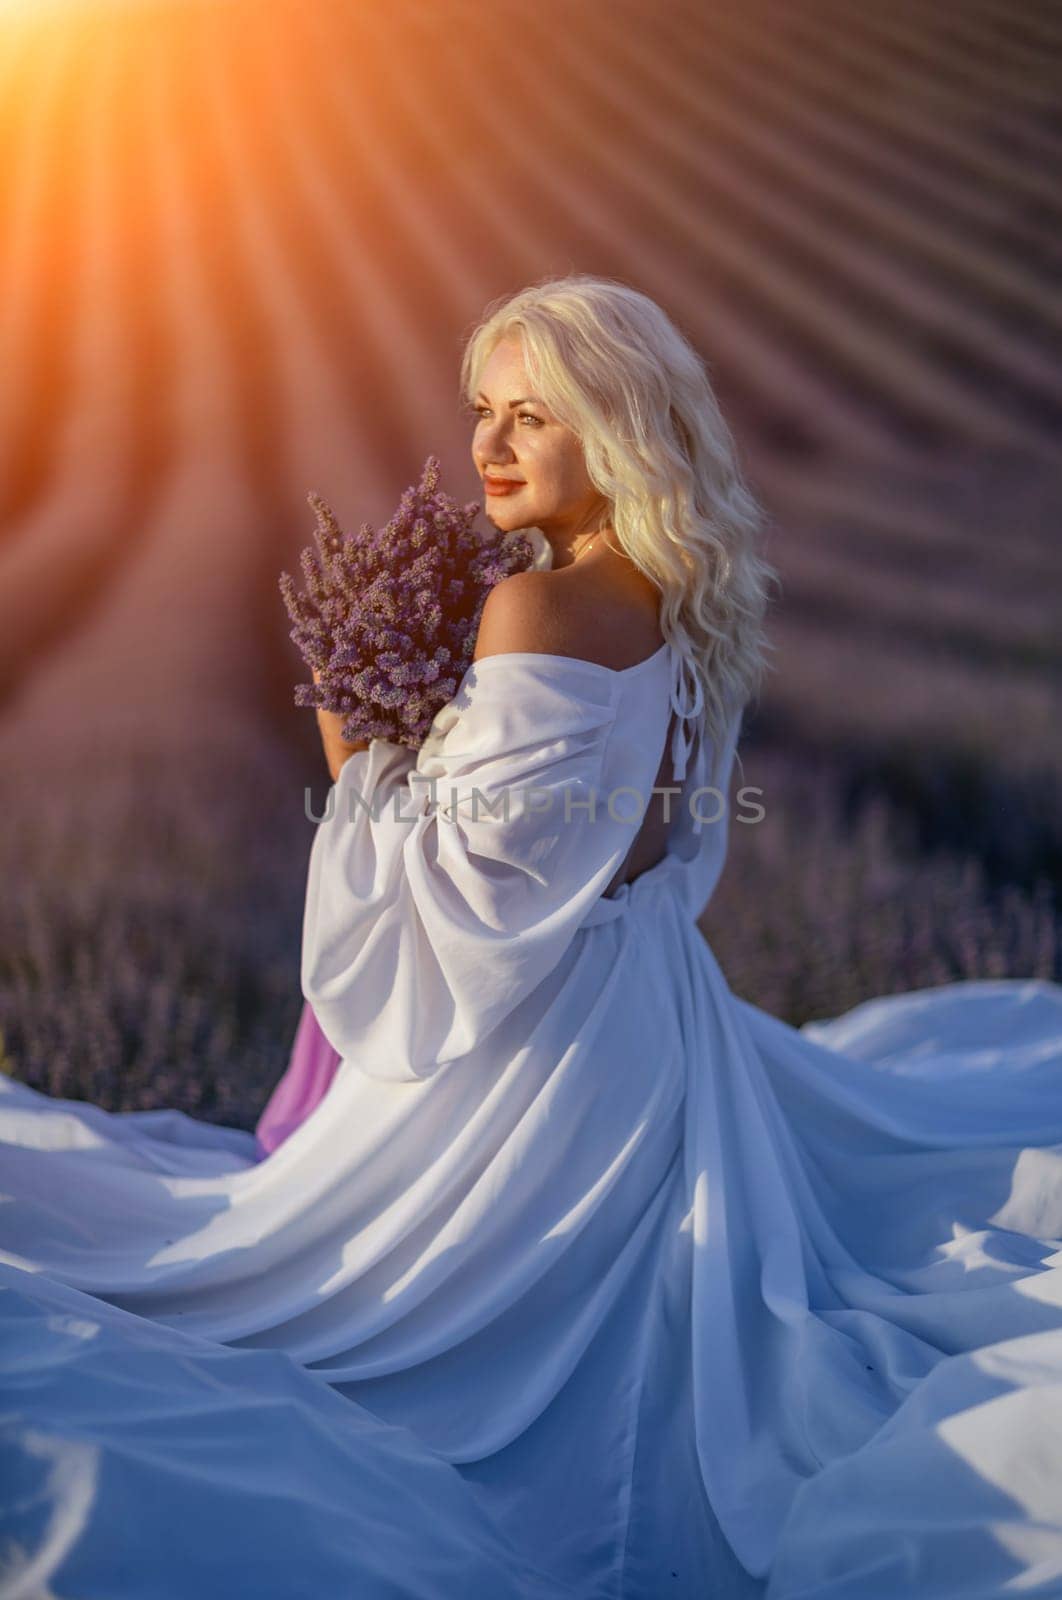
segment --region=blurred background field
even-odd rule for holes
[[[969,977],[1059,977],[1062,757],[1059,740],[1062,435],[1062,14],[1042,0],[862,4],[857,0],[535,0],[311,0],[0,0],[0,757],[3,767],[0,1017],[7,1070],[48,1091],[125,1110],[163,1104],[250,1128],[287,1062],[301,1006],[298,967],[305,868],[312,837],[303,791],[321,808],[329,785],[312,715],[292,705],[300,667],[276,584],[313,532],[306,491],[320,491],[345,521],[384,520],[432,450],[459,502],[478,494],[456,382],[462,341],[488,300],[548,274],[588,270],[623,279],[656,296],[704,352],[770,526],[768,553],[784,580],[771,617],[775,670],[747,721],[738,781],[763,789],[764,822],[732,827],[728,867],[701,925],[735,991],[796,1025],[881,994]]]

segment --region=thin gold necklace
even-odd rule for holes
[[[573,561],[573,565],[587,553],[598,536],[596,532],[591,537],[586,547],[577,554]]]

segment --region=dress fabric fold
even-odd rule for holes
[[[712,792],[712,740],[694,736],[695,701],[671,644],[623,673],[569,657],[517,653],[474,662],[418,753],[377,739],[343,766],[311,846],[300,965],[305,1006],[285,1092],[255,1133],[210,1125],[173,1110],[113,1114],[0,1077],[0,1480],[0,1597],[50,1592],[92,1596],[351,1594],[657,1600],[659,1596],[959,1600],[1062,1592],[1062,987],[1030,979],[955,983],[883,997],[796,1030],[734,994],[696,923],[725,865],[741,710],[730,719]],[[674,710],[683,733],[669,745],[679,788],[665,859],[608,897],[658,771]]]

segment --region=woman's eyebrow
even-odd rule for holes
[[[545,402],[535,397],[523,397],[509,402],[509,408],[511,409],[523,404],[530,403],[544,406]],[[481,389],[477,394],[476,398],[481,398],[489,402],[489,398]]]

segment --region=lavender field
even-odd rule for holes
[[[1062,16],[1042,0],[861,4],[856,0],[539,0],[534,7],[453,0],[12,0],[0,5],[0,755],[4,776],[0,990],[3,1069],[53,1093],[126,1109],[168,1105],[250,1128],[287,1061],[298,1017],[302,896],[313,827],[303,813],[306,786],[320,809],[329,784],[312,714],[292,704],[300,666],[276,583],[314,527],[306,491],[317,490],[346,521],[384,520],[431,450],[442,458],[444,486],[462,503],[478,492],[456,382],[462,340],[488,300],[551,272],[601,272],[655,295],[703,350],[770,525],[768,553],[784,582],[770,618],[774,671],[747,723],[738,782],[762,788],[763,823],[732,827],[728,867],[701,925],[735,991],[792,1023],[834,1014],[870,996],[968,977],[1062,977],[1058,888],[1062,871],[1059,596],[1062,573],[1062,111]]]

